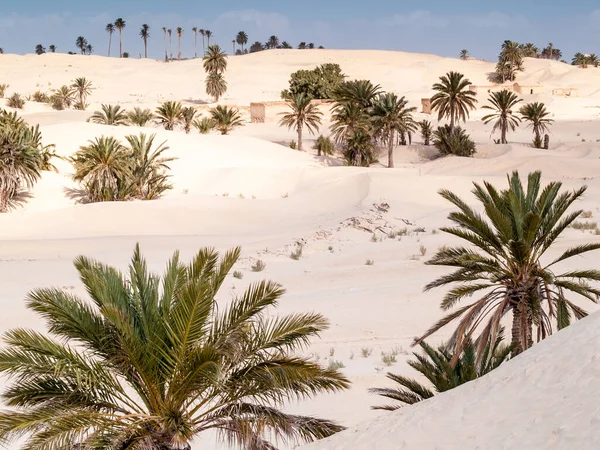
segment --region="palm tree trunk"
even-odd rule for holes
[[[501,143],[503,144],[507,144],[506,136],[507,132],[507,125],[504,121],[502,125],[501,139]]]
[[[302,145],[302,127],[299,123],[297,128],[298,140],[298,150],[301,151],[303,150]]]
[[[120,36],[120,56],[122,59],[123,54],[122,47],[122,30],[119,30]]]
[[[390,130],[390,132],[388,138],[388,168],[394,168],[393,147],[394,149],[394,130]]]
[[[4,189],[0,191],[0,213],[6,213],[8,210],[8,190]]]
[[[197,31],[195,34],[195,51],[194,58],[197,58]]]
[[[112,38],[112,32],[110,32],[109,35],[109,42],[108,53],[108,57],[110,57],[111,46]]]
[[[172,38],[173,37],[169,36],[169,44],[170,54],[170,58],[171,62],[173,60],[172,47]]]
[[[203,51],[203,55],[207,54],[206,53],[205,44],[205,37],[206,36],[202,35],[202,39]]]
[[[147,38],[144,38],[145,55],[145,58],[147,58]]]
[[[181,53],[180,46],[181,38],[182,37],[178,36],[178,60],[181,60]]]

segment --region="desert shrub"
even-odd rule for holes
[[[424,121],[419,122],[420,130],[420,134],[423,141],[423,144],[427,146],[430,145],[430,142],[433,131],[432,130],[431,122],[426,120],[422,120]]]
[[[301,245],[299,245],[295,248],[297,249],[292,250],[290,254],[290,258],[294,260],[298,260],[302,257],[303,251],[303,246]]]
[[[266,267],[266,263],[263,261],[259,259],[251,266],[251,270],[254,272],[262,272]]]
[[[128,123],[135,126],[144,127],[154,118],[153,112],[149,109],[143,109],[139,107],[135,107],[134,109],[126,113]]]
[[[328,137],[321,135],[317,138],[314,147],[317,151],[317,156],[332,156],[335,151],[335,146],[333,141]]]
[[[86,110],[89,106],[89,104],[84,101],[78,100],[73,104],[73,108],[76,110]]]
[[[198,131],[201,134],[207,134],[214,130],[216,126],[215,120],[209,117],[202,117],[202,118],[194,120],[192,124]]]
[[[474,141],[470,139],[470,137],[462,128],[458,127],[451,128],[448,124],[439,128],[433,133],[433,144],[439,151],[443,155],[452,155],[469,157],[473,156],[476,151],[476,147]]]
[[[242,117],[237,109],[219,105],[209,111],[215,124],[215,128],[220,131],[222,135],[226,135],[234,129],[238,127],[243,126]]]
[[[284,99],[290,99],[301,93],[303,93],[312,99],[328,99],[332,98],[333,93],[342,83],[346,77],[342,72],[339,64],[327,63],[319,66],[311,70],[302,70],[292,73],[289,83],[289,89],[282,91],[281,96]]]
[[[127,125],[128,117],[125,110],[122,109],[120,105],[111,105],[101,104],[101,111],[95,111],[92,116],[88,120],[88,122],[114,126]]]
[[[8,84],[0,84],[0,98],[4,98],[6,91],[9,86]]]
[[[243,272],[237,270],[233,272],[233,277],[237,279],[243,279]]]
[[[38,90],[31,95],[31,100],[35,102],[44,103],[48,103],[49,99],[49,96],[45,93],[39,90]]]
[[[368,358],[372,353],[373,349],[368,347],[365,347],[361,348],[361,356],[364,358]]]
[[[297,149],[297,142],[294,140],[293,140],[289,142],[289,148],[295,150]]]
[[[16,109],[23,109],[25,104],[25,100],[19,93],[15,93],[10,97],[8,98],[6,103],[8,107],[10,107]]]
[[[184,130],[188,135],[191,130],[192,125],[196,115],[196,109],[190,106],[191,107],[185,107],[182,109],[181,118],[184,128]]]
[[[163,126],[167,130],[174,130],[175,126],[182,120],[183,108],[182,104],[180,102],[170,101],[166,101],[159,106],[156,110],[155,116],[159,124]]]
[[[70,107],[74,102],[74,93],[73,89],[68,86],[64,85],[59,88],[60,89],[55,90],[52,96],[52,102],[58,107],[54,108],[61,110]]]

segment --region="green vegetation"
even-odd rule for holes
[[[211,117],[202,117],[202,118],[194,120],[192,124],[198,131],[201,134],[207,134],[214,130],[216,126],[215,120]]]
[[[321,123],[322,113],[318,110],[317,106],[311,103],[310,97],[303,93],[300,93],[291,98],[289,105],[291,112],[287,113],[280,113],[281,117],[278,125],[289,127],[287,129],[294,128],[297,133],[297,142],[298,150],[303,151],[303,130],[305,126],[313,134],[318,132],[318,128]]]
[[[317,156],[332,156],[335,152],[335,145],[333,141],[328,137],[320,135],[315,142],[314,147],[317,151]]]
[[[207,74],[206,81],[206,90],[207,94],[213,96],[217,102],[226,92],[227,88],[227,84],[224,78],[224,73],[227,68],[227,56],[218,45],[209,46],[203,59],[203,66]]]
[[[19,93],[15,93],[7,99],[6,104],[8,107],[16,109],[23,109],[25,105],[25,100]]]
[[[474,92],[469,89],[471,82],[460,73],[451,71],[440,78],[440,82],[433,85],[433,90],[437,92],[431,99],[431,105],[432,111],[438,111],[438,121],[448,117],[450,121],[450,132],[459,121],[465,121],[469,116],[469,110],[475,109],[476,100]]]
[[[501,92],[491,92],[489,100],[491,106],[486,105],[482,108],[495,111],[481,118],[485,124],[495,121],[492,129],[492,133],[499,129],[501,134],[500,144],[507,144],[506,136],[509,129],[514,131],[521,120],[518,116],[514,115],[513,110],[522,100],[518,98],[516,94],[504,88]]]
[[[88,120],[88,122],[114,126],[127,125],[128,123],[128,116],[125,110],[121,109],[121,105],[108,105],[102,104],[101,107],[102,111],[95,111],[92,116]]]
[[[143,109],[139,107],[135,107],[133,110],[126,112],[127,122],[131,125],[142,127],[147,126],[149,122],[151,122],[154,118],[153,112],[149,109]]]
[[[535,102],[533,103],[528,103],[521,107],[520,111],[519,111],[523,118],[533,130],[534,134],[533,146],[536,148],[542,148],[542,139],[541,134],[549,131],[549,127],[555,121],[550,118],[550,113],[547,111],[544,103]],[[547,149],[547,144],[543,146]]]
[[[237,127],[243,126],[242,117],[237,109],[219,105],[209,111],[214,122],[214,128],[218,130],[222,135],[226,135]]]
[[[178,123],[182,121],[183,107],[180,102],[170,101],[166,101],[156,108],[155,117],[159,124],[163,126],[167,130],[172,131]]]
[[[451,155],[467,157],[470,157],[474,155],[476,151],[476,147],[474,142],[466,132],[460,127],[455,127],[453,130],[450,125],[443,125],[433,132],[433,145],[443,156]]]
[[[282,99],[289,100],[296,98],[299,94],[303,94],[310,99],[334,99],[334,93],[342,84],[346,76],[342,72],[338,64],[328,63],[319,66],[311,70],[300,70],[292,74],[289,82],[290,88],[281,92]]]

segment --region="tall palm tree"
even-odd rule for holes
[[[183,108],[182,104],[180,102],[170,101],[166,101],[157,108],[155,114],[156,118],[159,122],[159,124],[163,125],[166,130],[174,130],[176,124],[180,122],[182,118]]]
[[[212,31],[208,30],[205,30],[205,34],[207,39],[207,47],[210,48],[210,39],[212,35]]]
[[[278,47],[279,45],[279,39],[277,36],[273,35],[271,35],[267,43],[268,48],[274,49]]]
[[[84,77],[77,77],[71,85],[71,90],[72,88],[74,94],[78,96],[80,105],[85,105],[86,98],[90,95],[93,88],[92,86],[92,82]]]
[[[126,22],[121,18],[117,18],[114,24],[115,28],[119,31],[120,51],[120,57],[124,57],[123,56],[122,33],[124,28],[126,27]]]
[[[149,29],[150,29],[149,25],[145,24],[143,24],[140,31],[140,36],[142,39],[144,43],[144,57],[147,58],[147,48],[148,40],[150,36]]]
[[[247,44],[248,40],[248,35],[243,31],[239,31],[236,36],[236,40],[237,44],[241,46],[242,54],[244,51],[244,46]]]
[[[197,58],[197,42],[198,28],[196,27],[192,27],[192,31],[194,34],[194,48],[195,50],[194,54],[194,58]]]
[[[141,127],[145,127],[150,121],[154,119],[154,114],[151,110],[147,108],[143,109],[139,107],[134,107],[134,109],[127,112],[127,120],[129,124]]]
[[[50,44],[49,49],[51,53],[55,53],[56,51],[56,45],[51,45]]]
[[[209,110],[211,117],[214,121],[215,127],[222,135],[226,135],[234,129],[243,125],[242,117],[237,109],[226,106],[219,105]]]
[[[469,109],[474,109],[477,102],[475,95],[469,88],[471,82],[462,74],[452,71],[440,77],[440,82],[433,85],[433,89],[437,92],[431,99],[431,107],[433,111],[438,111],[438,121],[446,117],[450,119],[450,129],[454,129],[455,124],[460,120],[465,121],[469,115]]]
[[[199,29],[199,32],[202,37],[203,55],[206,53],[205,43],[206,31],[205,29]]]
[[[110,57],[111,46],[112,42],[112,36],[115,30],[115,25],[112,23],[106,24],[105,31],[109,33],[109,40],[108,53],[108,57]]]
[[[561,192],[562,183],[553,181],[546,186],[541,185],[541,172],[530,173],[525,188],[517,171],[508,177],[508,188],[499,191],[489,183],[484,182],[483,186],[475,183],[473,192],[482,208],[472,208],[448,189],[440,191],[441,196],[457,207],[458,211],[450,213],[449,218],[455,225],[441,230],[469,242],[471,246],[444,247],[425,264],[453,268],[454,272],[441,277],[426,285],[426,290],[438,287],[453,286],[441,303],[442,310],[451,310],[462,300],[478,295],[475,301],[452,312],[435,324],[414,343],[418,343],[456,319],[461,319],[449,343],[455,347],[455,360],[465,342],[477,331],[481,333],[476,342],[480,351],[487,342],[495,341],[501,328],[500,323],[507,314],[512,314],[512,337],[513,355],[524,351],[553,332],[553,321],[558,329],[568,326],[573,318],[580,319],[586,315],[585,311],[567,298],[567,294],[576,294],[597,303],[600,291],[592,285],[600,280],[600,270],[563,269],[554,266],[559,263],[569,262],[571,258],[600,248],[600,243],[586,243],[568,249],[554,259],[546,255],[563,233],[581,214],[581,210],[567,212],[573,203],[582,197],[586,190],[585,186],[570,192]]]
[[[101,124],[114,126],[127,125],[127,115],[126,110],[122,109],[120,105],[112,105],[102,104],[101,107],[102,111],[95,111],[92,116],[88,120],[89,122]]]
[[[76,257],[74,265],[90,297],[85,299],[58,288],[34,290],[27,297],[27,306],[45,320],[49,333],[23,329],[10,330],[0,354],[0,372],[15,375],[5,393],[9,405],[19,405],[0,413],[0,433],[11,443],[25,435],[27,448],[117,448],[190,449],[192,440],[209,429],[238,448],[275,449],[279,438],[293,445],[324,438],[344,428],[329,420],[292,414],[281,411],[283,405],[297,399],[346,389],[350,382],[338,371],[324,367],[295,353],[329,327],[327,319],[316,313],[271,316],[266,312],[275,308],[284,291],[279,284],[269,281],[255,283],[227,306],[218,305],[216,297],[241,253],[240,247],[221,254],[210,248],[200,249],[187,264],[176,254],[167,262],[163,276],[149,271],[147,262],[137,245],[126,272],[83,256]]]
[[[236,53],[236,47],[235,49],[236,44],[236,40],[234,40],[236,39],[232,40],[232,55],[235,55]]]
[[[167,40],[167,29],[166,27],[162,27],[163,34],[164,38],[165,56],[165,62],[168,61],[168,57]]]
[[[205,81],[206,87],[206,93],[211,96],[214,97],[216,102],[226,93],[227,89],[227,83],[222,73],[217,73],[213,72],[208,74]]]
[[[227,54],[221,50],[221,48],[217,45],[209,46],[203,59],[203,66],[206,72],[210,74],[211,73],[222,74],[227,68]]]
[[[170,58],[171,62],[173,60],[172,43],[172,29],[168,29],[167,31],[169,39],[169,48]]]
[[[420,344],[423,354],[413,352],[414,360],[409,360],[408,364],[426,378],[432,385],[435,392],[444,392],[480,377],[492,371],[509,359],[512,347],[502,344],[503,333],[502,330],[493,345],[487,344],[484,350],[484,354],[478,357],[475,344],[470,340],[465,343],[461,355],[454,365],[452,349],[443,344],[436,349],[424,342]],[[393,400],[397,403],[373,407],[373,409],[392,411],[396,410],[405,405],[411,405],[435,396],[433,390],[416,380],[400,375],[388,373],[386,377],[401,386],[396,388],[377,388],[369,389],[369,392]]]
[[[92,54],[94,50],[92,45],[88,43],[86,46],[86,51],[88,55],[91,55]]]
[[[280,126],[285,126],[289,128],[295,128],[297,133],[297,138],[298,150],[303,151],[303,143],[302,139],[304,126],[308,129],[311,134],[317,133],[321,123],[322,113],[318,110],[317,106],[311,103],[311,98],[302,92],[291,98],[289,105],[291,112],[287,113],[280,113],[281,117],[279,122]]]
[[[464,49],[460,51],[460,59],[463,60],[468,60],[469,58],[469,54],[468,50]]]
[[[485,124],[495,121],[492,131],[500,130],[501,134],[501,144],[507,144],[506,136],[509,128],[514,131],[518,125],[521,119],[513,113],[513,109],[522,101],[515,93],[505,89],[498,92],[491,92],[489,100],[492,106],[486,105],[482,108],[493,110],[494,112],[483,117],[482,119]]]
[[[377,160],[373,153],[374,148],[372,135],[364,129],[360,128],[353,131],[346,136],[343,146],[344,152],[344,157],[348,165],[359,167],[368,167]]]
[[[102,136],[81,147],[71,159],[75,172],[72,179],[82,184],[90,202],[114,201],[123,199],[122,194],[128,187],[126,181],[130,174],[130,160],[126,149],[116,138]]]
[[[388,168],[394,168],[393,150],[395,139],[395,133],[403,133],[414,132],[417,126],[412,118],[412,113],[416,111],[415,107],[407,107],[408,101],[403,97],[399,98],[396,94],[390,93],[381,94],[374,102],[372,109],[370,111],[373,123],[374,131],[382,136],[388,147]]]
[[[181,60],[181,38],[183,34],[183,28],[181,27],[177,27],[176,31],[178,39],[178,60]]]
[[[348,103],[355,103],[364,108],[371,108],[375,99],[376,99],[381,92],[381,88],[380,85],[374,85],[370,80],[353,80],[342,83],[339,88],[334,91],[333,96],[338,106]]]
[[[132,135],[126,136],[131,154],[132,163],[130,169],[134,197],[144,200],[150,200],[156,198],[165,191],[172,187],[168,182],[169,177],[165,172],[171,168],[167,164],[173,161],[177,158],[163,156],[163,153],[170,149],[165,141],[159,144],[155,148],[154,144],[155,134],[148,136],[142,132],[138,135]]]
[[[80,50],[82,55],[85,54],[86,50],[86,47],[88,44],[87,40],[82,36],[78,36],[76,40],[76,45]]]
[[[532,128],[535,136],[534,139],[534,146],[537,148],[541,148],[542,144],[542,139],[541,134],[548,131],[550,125],[555,121],[549,118],[550,114],[546,109],[545,103],[536,102],[523,105],[519,111],[525,121],[529,122],[528,127]]]

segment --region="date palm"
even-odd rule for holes
[[[274,49],[278,47],[279,45],[279,39],[277,36],[273,35],[271,36],[270,36],[268,41],[267,44],[268,48]]]
[[[279,124],[281,126],[286,126],[288,129],[295,128],[297,135],[298,150],[303,151],[303,130],[305,126],[311,134],[317,133],[321,123],[322,113],[319,111],[317,106],[311,103],[311,99],[305,93],[300,93],[293,97],[288,105],[291,111],[287,113],[286,112],[280,113],[281,117]]]
[[[435,324],[415,342],[420,342],[452,321],[460,319],[450,342],[455,348],[455,355],[460,352],[464,344],[478,329],[481,333],[477,340],[478,349],[497,338],[503,318],[512,314],[512,337],[513,355],[527,350],[535,340],[539,341],[552,334],[555,323],[558,330],[568,326],[573,318],[578,319],[586,316],[586,312],[567,297],[572,294],[597,302],[600,290],[593,286],[600,278],[600,270],[562,269],[555,266],[572,258],[600,248],[600,243],[584,243],[568,249],[555,258],[547,255],[562,234],[581,214],[582,210],[568,211],[574,202],[581,198],[586,190],[585,186],[572,191],[561,192],[562,184],[554,181],[543,187],[541,183],[541,172],[530,173],[525,187],[516,171],[508,177],[508,189],[498,190],[486,181],[482,185],[475,183],[473,193],[485,213],[482,215],[449,190],[440,190],[440,195],[459,209],[448,216],[455,225],[441,230],[463,240],[472,245],[441,248],[426,265],[453,267],[454,271],[427,284],[426,291],[438,287],[452,286],[440,305],[446,312],[462,301],[477,294],[476,300],[455,310]]]
[[[149,33],[150,28],[148,24],[143,24],[140,31],[140,36],[144,43],[144,57],[147,58],[147,50],[148,40],[150,36],[150,31]]]
[[[369,392],[393,400],[397,403],[374,407],[372,409],[392,411],[396,410],[406,405],[411,405],[427,399],[433,397],[435,392],[444,392],[480,377],[492,371],[509,359],[512,347],[502,344],[503,332],[501,331],[492,346],[488,342],[482,356],[478,357],[475,344],[471,341],[466,342],[457,361],[453,364],[453,350],[445,345],[441,345],[436,349],[424,342],[420,344],[422,350],[421,354],[413,352],[414,360],[409,360],[408,364],[416,370],[430,382],[433,388],[424,385],[418,381],[404,376],[388,373],[387,378],[400,386],[398,387],[369,389]]]
[[[210,48],[210,39],[212,36],[212,31],[208,30],[205,30],[205,34],[207,39],[207,47]]]
[[[381,87],[378,85],[373,85],[371,81],[367,80],[355,80],[344,82],[334,91],[333,96],[336,103],[334,109],[339,105],[343,105],[349,103],[353,103],[357,104],[363,108],[369,108],[373,106],[373,102],[381,92]]]
[[[55,53],[56,51],[56,47],[57,49],[56,45],[51,45],[50,44],[49,49],[51,53]]]
[[[37,44],[35,48],[35,52],[37,55],[41,55],[45,53],[46,51],[45,47],[41,44]]]
[[[126,26],[126,22],[121,18],[117,18],[114,24],[115,28],[119,31],[119,35],[120,53],[120,57],[123,57],[123,48],[122,35],[123,31]]]
[[[60,105],[62,109],[70,107],[74,103],[74,99],[73,97],[74,93],[73,88],[69,86],[63,85],[59,89],[55,90],[52,96],[56,104]]]
[[[122,109],[120,105],[113,105],[101,104],[101,111],[95,111],[92,116],[88,120],[89,122],[107,125],[115,126],[128,125],[128,117],[126,111]]]
[[[430,121],[424,120],[420,122],[419,121],[420,133],[421,137],[423,141],[423,145],[429,146],[430,142],[433,132],[432,126]]]
[[[82,55],[85,54],[88,43],[86,39],[82,36],[78,36],[76,40],[76,45],[80,50]]]
[[[136,198],[143,200],[151,200],[157,198],[167,190],[173,188],[168,182],[169,177],[165,172],[171,168],[167,164],[177,159],[172,157],[165,157],[163,153],[170,149],[164,141],[155,147],[154,142],[155,134],[148,136],[141,132],[139,135],[132,135],[126,136],[126,140],[128,141],[131,161],[130,166],[130,181],[132,185],[132,195]]]
[[[518,125],[521,119],[513,113],[513,109],[522,101],[516,94],[504,88],[501,92],[492,92],[488,101],[492,106],[486,105],[482,108],[493,110],[494,112],[483,117],[484,125],[494,121],[494,125],[492,129],[492,133],[499,129],[501,133],[501,144],[507,144],[506,134],[510,128],[513,132]]]
[[[360,128],[349,133],[345,138],[343,146],[344,157],[348,165],[359,167],[368,167],[377,160],[373,152],[374,148],[372,135],[364,129]]]
[[[168,60],[168,56],[167,41],[167,29],[166,27],[162,27],[163,35],[164,39],[165,55],[165,62],[169,61]]]
[[[181,120],[183,124],[184,128],[184,130],[188,135],[191,130],[191,127],[196,116],[196,110],[195,108],[190,106],[191,107],[184,107],[182,110]]]
[[[218,74],[222,74],[227,68],[227,57],[226,53],[222,51],[218,45],[212,45],[214,46],[209,46],[203,59],[203,66],[206,72],[209,74],[213,73]]]
[[[244,53],[244,47],[248,42],[248,35],[243,31],[239,31],[236,36],[236,40],[237,44],[241,46],[242,53]]]
[[[115,30],[115,25],[112,23],[106,24],[105,31],[109,33],[109,37],[108,54],[107,56],[110,57],[111,48],[112,40],[112,36]]]
[[[90,94],[93,88],[92,86],[92,82],[88,80],[84,77],[77,77],[70,86],[74,94],[78,96],[80,106],[81,105],[85,105],[85,101]]]
[[[465,61],[469,59],[469,54],[468,50],[464,49],[460,51],[460,55],[459,56],[461,60]]]
[[[181,38],[183,34],[183,28],[181,27],[177,27],[176,31],[178,39],[178,60],[181,60]]]
[[[194,54],[194,58],[197,58],[197,42],[198,28],[196,27],[192,27],[192,31],[194,34],[194,50],[195,50]]]
[[[330,129],[335,142],[342,145],[347,139],[351,135],[360,130],[364,134],[371,134],[371,121],[367,109],[354,102],[347,102],[340,104],[336,104],[333,109],[331,118],[332,122]]]
[[[206,51],[205,43],[206,31],[205,29],[199,29],[199,32],[202,37],[203,55],[205,55]]]
[[[396,133],[408,133],[416,131],[416,125],[412,117],[412,113],[416,111],[416,107],[407,107],[408,102],[404,97],[398,98],[397,94],[389,93],[385,93],[378,96],[373,103],[370,113],[375,133],[381,135],[388,146],[388,168],[394,168],[393,151]]]
[[[227,89],[227,83],[223,76],[223,74],[219,73],[210,73],[207,77],[205,82],[206,86],[206,93],[214,98],[216,102],[226,93]]]
[[[182,119],[183,108],[181,102],[168,101],[163,103],[156,109],[155,116],[161,126],[162,124],[166,130],[172,131],[175,127]]]
[[[127,120],[129,124],[141,127],[145,127],[148,123],[154,119],[154,113],[149,109],[143,109],[139,107],[136,107],[132,110],[127,112]]]
[[[202,118],[194,120],[192,124],[198,131],[201,134],[207,134],[214,130],[217,125],[212,117],[202,117]]]
[[[462,74],[452,71],[440,77],[440,82],[433,85],[433,90],[437,91],[431,99],[431,105],[432,111],[438,111],[438,121],[444,118],[450,118],[450,128],[454,130],[454,127],[460,120],[465,121],[469,115],[469,110],[474,109],[477,102],[475,95],[469,88],[471,82]]]
[[[6,334],[6,345],[0,351],[0,372],[15,375],[4,394],[11,409],[0,413],[0,436],[12,443],[24,435],[26,448],[135,448],[171,450],[190,449],[193,438],[209,430],[239,448],[274,449],[276,443],[268,439],[282,439],[293,445],[326,437],[344,428],[328,420],[287,413],[279,410],[285,403],[327,392],[336,392],[347,388],[350,382],[336,370],[328,369],[295,354],[328,327],[327,319],[317,313],[291,314],[278,317],[266,312],[277,307],[284,290],[277,283],[266,281],[255,283],[227,306],[217,305],[216,296],[240,255],[240,248],[235,248],[222,255],[210,248],[200,249],[187,264],[176,252],[166,265],[163,276],[151,272],[137,245],[126,272],[83,256],[76,258],[74,265],[90,297],[85,299],[58,288],[37,289],[28,295],[26,305],[46,321],[48,333],[16,328]]]
[[[86,47],[86,51],[88,55],[91,55],[93,53],[94,49],[92,45],[91,44],[87,44]]]
[[[550,125],[555,121],[549,118],[550,114],[546,109],[545,103],[536,102],[523,105],[519,111],[524,120],[528,122],[528,127],[532,128],[535,136],[534,143],[536,148],[541,148],[542,142],[541,134],[548,131]]]
[[[92,202],[113,201],[125,199],[130,189],[130,160],[127,149],[115,138],[102,136],[81,147],[71,159],[75,172],[72,178],[81,184],[88,197],[88,200]]]
[[[243,125],[242,117],[237,109],[219,105],[209,111],[215,125],[215,127],[222,135],[226,135],[234,129]]]
[[[172,29],[168,29],[167,31],[169,39],[169,48],[170,58],[171,62],[173,60],[172,43]]]

